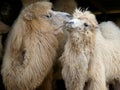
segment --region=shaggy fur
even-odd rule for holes
[[[120,42],[120,37],[119,32],[120,34],[120,29],[111,22],[107,22],[102,24],[99,26],[94,15],[91,12],[87,11],[76,10],[74,14],[73,15],[74,19],[70,20],[66,25],[68,29],[69,33],[69,37],[67,42],[65,46],[65,50],[60,60],[63,66],[62,72],[63,78],[64,78],[67,90],[83,90],[83,88],[85,84],[85,82],[89,81],[90,83],[87,89],[90,90],[107,90],[107,83],[109,83],[115,79],[120,81],[120,70],[119,66],[120,62],[120,46],[119,48]],[[109,24],[110,28],[108,26]]]
[[[52,72],[52,67],[54,63],[56,57],[56,53],[58,46],[58,42],[57,38],[55,34],[55,31],[60,28],[61,25],[58,24],[63,24],[62,21],[63,23],[65,17],[61,17],[63,13],[51,11],[51,3],[45,2],[38,2],[28,6],[24,9],[21,12],[18,18],[13,26],[12,30],[8,38],[6,49],[3,61],[2,70],[3,81],[7,90],[33,90],[40,86],[39,90],[51,90]],[[59,17],[63,18],[60,20],[60,21],[56,19]],[[63,15],[66,16],[66,15],[67,14]]]

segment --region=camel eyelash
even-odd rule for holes
[[[48,18],[52,17],[51,16],[50,13],[49,15],[44,15]]]
[[[52,15],[50,14],[45,14],[47,15],[43,15],[43,18],[51,18]]]

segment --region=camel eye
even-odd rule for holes
[[[84,23],[84,26],[86,27],[90,26],[86,23]]]
[[[42,17],[48,19],[52,17],[52,15],[50,14],[45,14],[47,15],[43,15]]]
[[[45,15],[46,18],[51,18],[51,14],[47,14],[49,15]]]
[[[48,15],[44,15],[48,18],[50,18],[50,16]]]

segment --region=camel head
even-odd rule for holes
[[[69,33],[73,40],[71,41],[73,41],[79,40],[80,42],[83,41],[81,42],[86,41],[87,42],[92,39],[95,35],[95,31],[98,26],[98,25],[95,15],[93,14],[89,11],[85,11],[77,9],[76,9],[74,13],[73,14],[73,19],[72,19],[67,22],[66,23],[66,27]]]
[[[94,31],[96,27],[97,29],[98,25],[95,15],[93,14],[89,11],[85,11],[78,9],[77,8],[73,14],[73,19],[69,20],[66,24],[66,26],[68,29],[68,31],[73,32],[86,33],[86,34]]]
[[[51,30],[56,30],[60,28],[62,28],[62,27],[64,24],[64,22],[68,21],[70,17],[70,14],[64,12],[54,11],[50,8],[52,8],[52,3],[44,1],[40,1],[42,2],[37,2],[30,5],[24,8],[22,12],[21,13],[20,19],[22,18],[27,25],[32,25],[31,27],[37,30],[41,30],[41,32],[51,32]]]

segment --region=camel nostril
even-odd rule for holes
[[[72,15],[68,14],[65,15],[70,19],[72,19]]]
[[[69,22],[67,23],[71,25],[75,23],[73,21],[69,21],[71,22]]]
[[[71,25],[75,23],[71,21],[70,21],[65,21],[62,23],[69,25]]]

